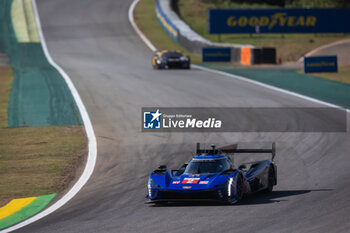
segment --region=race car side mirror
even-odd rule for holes
[[[222,172],[222,174],[232,174],[237,170],[235,169],[229,168],[231,169],[228,169]]]
[[[172,171],[171,169],[171,173],[173,176],[177,173],[178,173],[179,170],[177,170],[173,169]]]

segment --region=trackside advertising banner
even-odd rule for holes
[[[205,62],[230,62],[231,58],[231,48],[202,48],[202,61]]]
[[[141,132],[346,132],[346,111],[336,108],[178,108],[146,107],[141,110]]]
[[[320,56],[316,57],[305,57],[304,60],[304,71],[305,73],[322,72],[336,72],[338,71],[337,62],[337,56]]]
[[[239,33],[350,33],[350,9],[208,9],[208,31],[212,34]]]

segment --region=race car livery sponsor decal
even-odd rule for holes
[[[172,184],[180,184],[180,181],[173,181]]]
[[[183,186],[183,189],[191,189],[193,187],[191,186]]]
[[[200,181],[199,184],[208,184],[210,182],[208,181]]]
[[[197,184],[199,182],[200,178],[184,178],[184,181],[183,179],[182,184]]]

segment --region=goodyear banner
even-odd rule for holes
[[[202,61],[205,62],[230,62],[231,58],[231,49],[229,48],[203,48],[202,51]]]
[[[304,60],[304,69],[305,73],[320,72],[336,72],[338,71],[337,64],[337,56],[321,56],[317,57],[305,57]]]
[[[350,33],[350,9],[208,9],[208,30],[210,34],[233,33]]]

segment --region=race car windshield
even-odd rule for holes
[[[221,160],[211,160],[195,161],[191,161],[187,167],[184,173],[187,174],[203,174],[216,173],[221,172],[230,168],[230,165],[228,161],[224,159],[219,159]]]
[[[165,58],[169,57],[174,58],[179,58],[183,56],[181,53],[175,52],[170,52],[166,53],[162,56]]]

